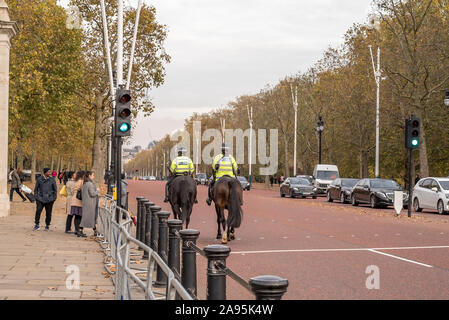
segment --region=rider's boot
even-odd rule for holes
[[[211,206],[211,200],[212,202],[211,195],[211,189],[213,185],[213,183],[211,183],[209,184],[208,193],[208,198],[206,200],[207,205],[210,206]]]
[[[168,186],[166,186],[165,191],[165,197],[163,202],[165,203],[169,202],[168,195]]]

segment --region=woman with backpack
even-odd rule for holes
[[[14,190],[22,198],[23,202],[26,202],[26,198],[23,195],[20,190],[20,187],[22,183],[21,175],[22,175],[20,168],[17,170],[13,170],[11,173],[11,180],[10,199],[11,203],[13,200],[13,196]]]

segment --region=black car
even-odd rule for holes
[[[198,186],[199,185],[208,185],[209,180],[208,182],[207,174],[203,173],[198,173],[196,176],[195,180]]]
[[[309,180],[309,182],[313,183],[314,181],[314,180],[313,176],[305,175],[299,175],[295,177],[298,178],[304,178],[308,180]]]
[[[280,185],[280,196],[284,198],[286,194],[293,198],[297,196],[301,196],[302,198],[311,197],[315,200],[317,198],[315,189],[312,183],[308,180],[304,178],[288,178]]]
[[[379,179],[362,179],[355,185],[351,193],[351,202],[354,207],[361,203],[368,203],[373,208],[390,206],[394,206],[394,191],[403,191],[403,205],[405,209],[407,206],[408,198],[408,194],[404,191],[400,185],[393,180]]]
[[[356,185],[359,179],[338,178],[333,181],[329,186],[327,192],[327,201],[332,202],[335,200],[340,200],[341,203],[347,203],[350,201],[352,188]]]
[[[243,190],[247,190],[250,191],[250,185],[246,178],[242,176],[238,176],[237,178],[241,184]]]

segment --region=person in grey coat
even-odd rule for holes
[[[13,200],[13,194],[15,190],[19,195],[22,198],[23,202],[26,202],[26,198],[23,195],[20,190],[20,185],[22,184],[20,174],[21,176],[21,170],[19,169],[17,170],[13,170],[11,173],[11,180],[10,199],[11,203]]]
[[[120,204],[123,209],[128,210],[128,198],[127,200],[128,195],[127,188],[128,184],[126,180],[125,179],[125,175],[123,172],[121,175],[121,200]]]
[[[80,227],[85,228],[93,228],[95,237],[97,233],[96,230],[96,223],[98,214],[99,188],[96,187],[93,181],[94,177],[94,173],[89,170],[86,174],[84,182],[82,189],[82,213],[83,211]]]

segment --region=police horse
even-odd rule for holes
[[[222,176],[215,184],[211,192],[213,202],[214,200],[217,217],[218,230],[217,231],[217,239],[222,239],[222,244],[226,244],[227,242],[235,239],[235,228],[240,227],[243,217],[243,212],[241,207],[243,204],[243,191],[240,183],[237,179],[226,176]],[[225,217],[225,208],[228,212],[227,220]],[[223,233],[222,235],[221,228],[223,226]]]
[[[197,194],[197,187],[196,183],[193,178],[189,175],[183,175],[175,177],[170,187],[169,197],[169,201],[174,215],[174,219],[182,220],[183,224],[188,229],[190,218]]]

